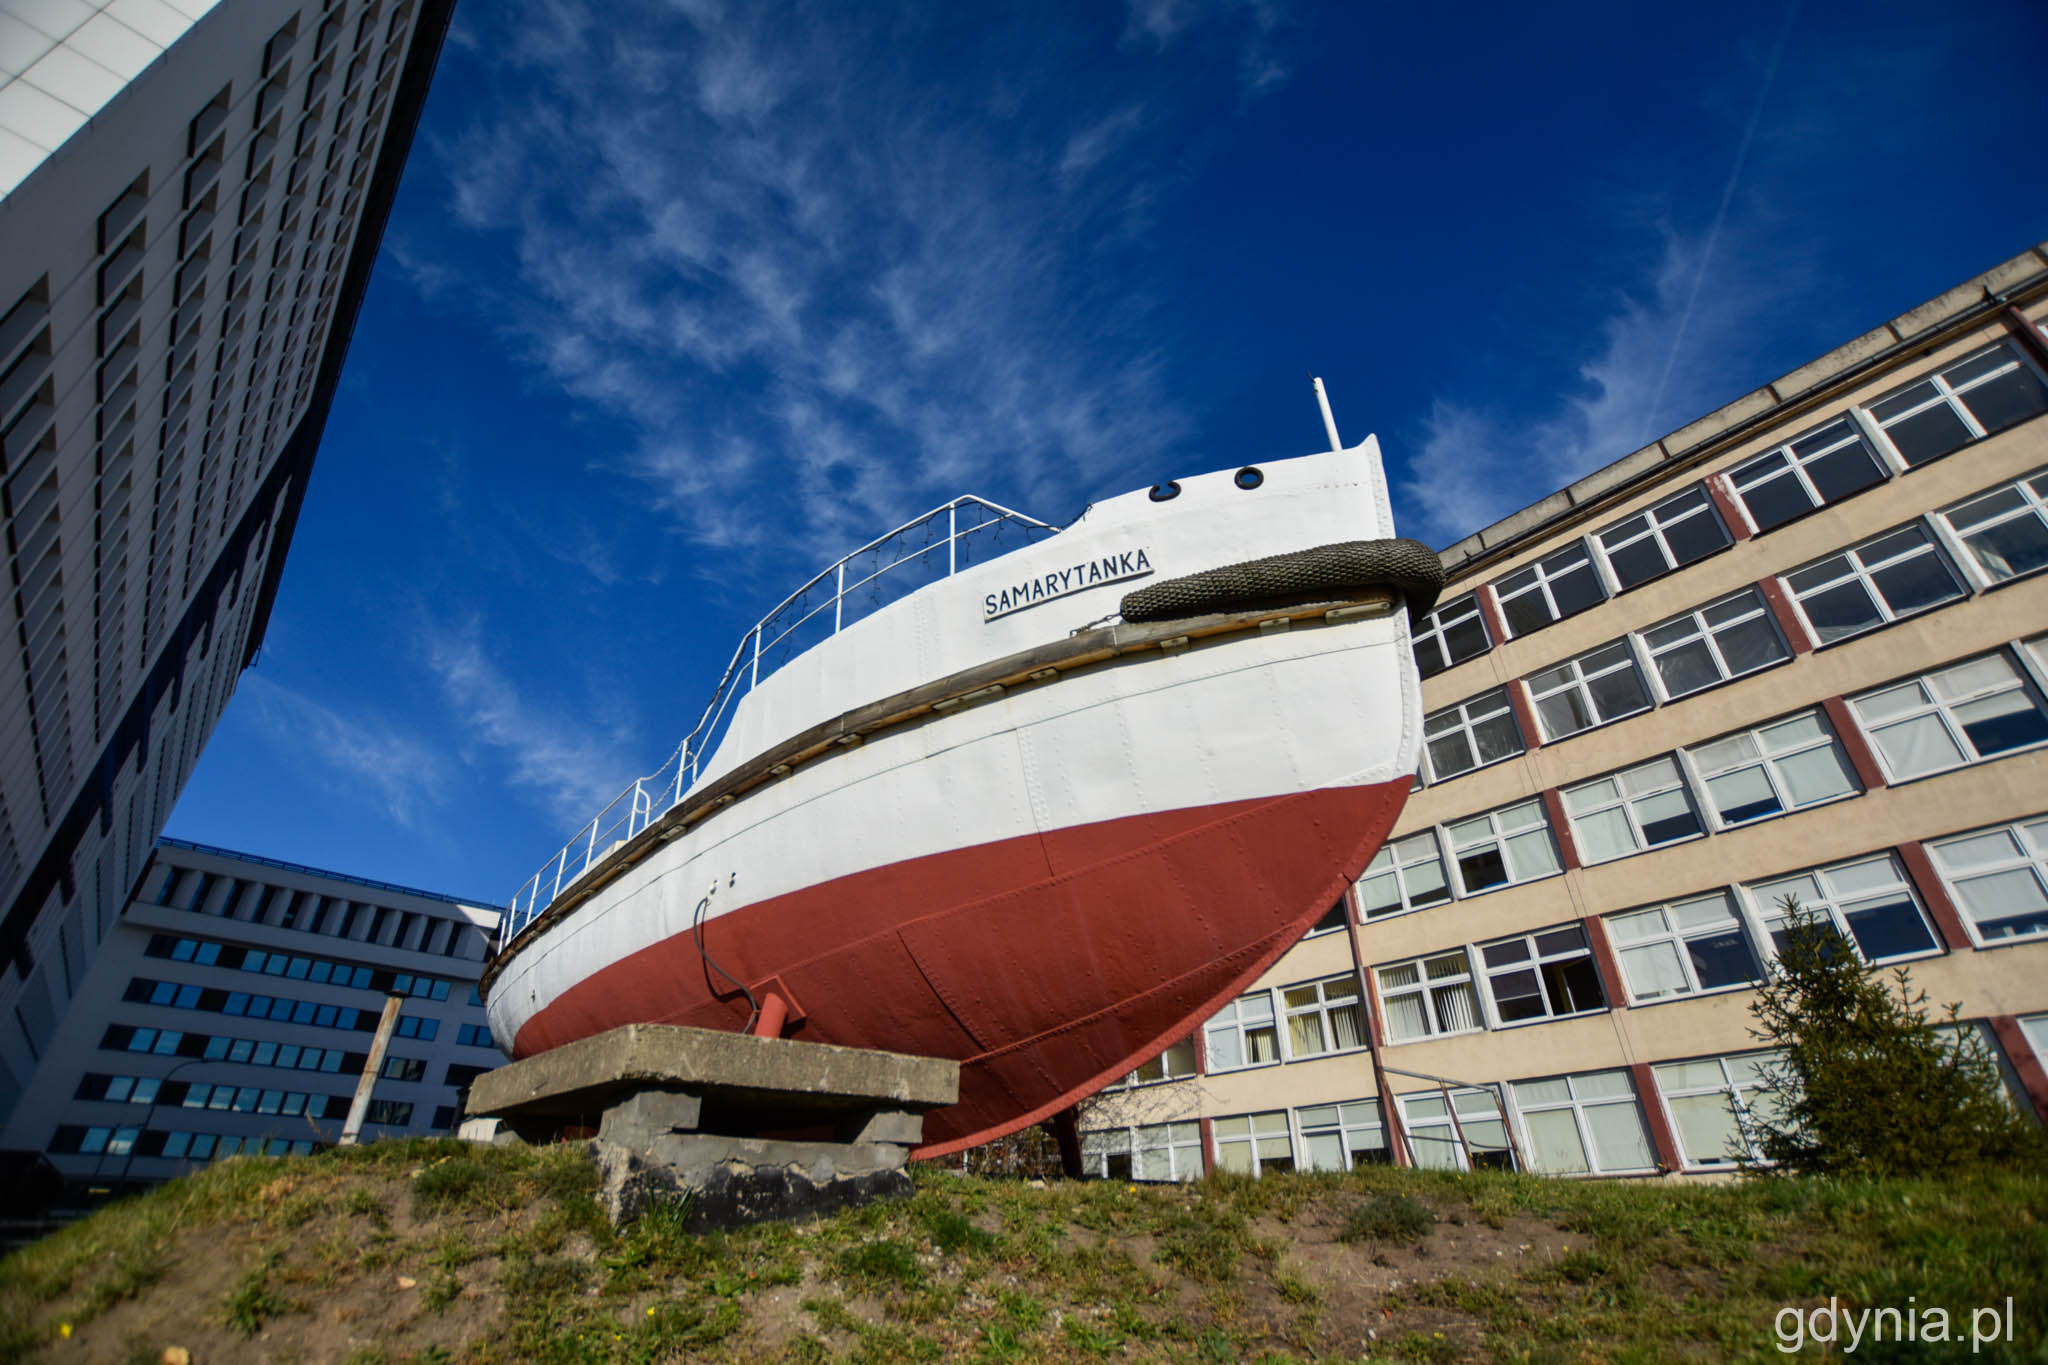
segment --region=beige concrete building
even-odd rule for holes
[[[1909,965],[1914,980],[1979,1030],[2021,1101],[2048,1117],[2048,419],[2048,245],[1999,266],[1444,551],[1452,582],[1415,642],[1428,712],[1423,773],[1392,838],[1341,907],[1205,1028],[1091,1106],[1084,1149],[1098,1172],[1161,1180],[1217,1169],[1507,1163],[1554,1173],[1630,1175],[1728,1170],[1744,1147],[1759,1057],[1748,1011],[1788,895],[1829,916],[1873,963]]]

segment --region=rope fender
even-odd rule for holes
[[[1129,622],[1161,621],[1248,607],[1301,601],[1336,591],[1388,586],[1401,591],[1413,621],[1433,608],[1446,579],[1438,553],[1414,539],[1398,538],[1340,542],[1223,566],[1155,583],[1124,595],[1120,614]]]

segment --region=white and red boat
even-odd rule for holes
[[[974,499],[959,499],[861,549],[807,584],[745,637],[698,728],[659,773],[638,783],[573,839],[515,898],[484,982],[493,1032],[519,1058],[634,1021],[779,1031],[812,1040],[960,1060],[960,1102],[927,1117],[924,1157],[960,1150],[1049,1117],[1152,1057],[1230,1000],[1332,907],[1380,846],[1410,791],[1422,726],[1405,606],[1426,610],[1441,579],[1433,553],[1394,536],[1377,443],[1371,437],[1352,448],[1192,478],[1100,502],[1060,529]]]

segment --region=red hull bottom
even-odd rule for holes
[[[953,1058],[962,1062],[959,1103],[927,1116],[924,1158],[963,1150],[1044,1119],[1118,1078],[1188,1033],[1245,988],[1333,905],[1378,849],[1406,800],[1411,783],[1405,780],[1129,817],[936,854],[857,874],[725,914],[705,926],[705,949],[757,992],[777,990],[800,1016],[791,1036],[813,1041]],[[747,999],[704,963],[689,933],[647,947],[591,975],[536,1014],[518,1031],[513,1054],[525,1057],[626,1023],[655,1022],[734,1030],[747,1022]]]

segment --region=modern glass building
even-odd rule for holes
[[[341,365],[453,0],[0,0],[0,515],[5,527],[4,643],[0,643],[0,1119],[12,1111],[150,859],[156,839],[242,671],[258,648]]]
[[[1726,1171],[1748,1147],[1759,1059],[1748,1006],[1782,929],[1784,896],[1830,919],[1872,964],[1904,965],[1935,1002],[1954,1002],[2005,1069],[2015,1102],[2048,1116],[2048,476],[2048,247],[2015,258],[1443,551],[1452,582],[1414,641],[1426,703],[1423,773],[1392,838],[1329,918],[1203,1029],[1090,1106],[1084,1150],[1097,1171],[1166,1180],[1210,1170],[1497,1163],[1559,1174],[1632,1175]]]

